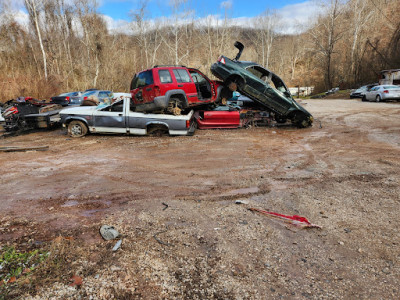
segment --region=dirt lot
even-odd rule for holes
[[[49,145],[49,152],[1,153],[0,245],[13,245],[18,249],[51,248],[54,263],[40,267],[29,276],[20,278],[9,290],[9,298],[60,299],[331,299],[398,299],[400,292],[400,237],[399,233],[400,167],[400,103],[365,103],[358,100],[306,100],[301,104],[323,123],[316,122],[312,128],[302,130],[288,127],[197,131],[194,137],[142,137],[93,135],[78,139],[68,138],[61,130],[43,131],[0,140],[1,146],[16,146]],[[249,211],[248,206],[291,215],[300,215],[319,225],[323,229],[301,229],[263,215]],[[102,224],[114,225],[122,235],[122,246],[117,252],[110,251],[116,241],[104,241],[98,232]],[[80,288],[69,286],[71,276],[76,274],[84,279]],[[247,205],[235,205],[235,200],[248,201]]]

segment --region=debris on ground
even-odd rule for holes
[[[35,151],[47,151],[49,148],[49,146],[41,146],[25,147],[7,146],[5,147],[0,147],[0,152],[16,152]]]
[[[265,215],[284,220],[286,222],[298,227],[303,228],[317,228],[321,229],[323,227],[311,223],[304,217],[296,215],[290,216],[268,211],[263,210],[255,208],[250,208],[247,210],[258,212]]]
[[[163,233],[167,232],[167,230],[162,231],[158,232],[157,233],[153,235],[153,237],[159,244],[167,246],[173,246],[173,245],[163,241],[158,238],[158,234],[159,235]]]
[[[82,285],[83,281],[82,277],[75,275],[73,275],[70,279],[70,281],[73,281],[68,285],[72,286],[76,286],[78,287]]]
[[[246,205],[250,203],[249,202],[244,200],[237,200],[236,199],[235,204],[242,204]]]
[[[113,252],[117,251],[121,246],[122,242],[122,240],[119,240],[112,249]]]
[[[111,240],[116,238],[119,236],[119,232],[112,226],[107,225],[103,225],[100,229],[100,233],[105,240]]]

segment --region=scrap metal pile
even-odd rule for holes
[[[220,80],[211,80],[199,70],[182,66],[158,65],[135,74],[130,87],[130,93],[109,99],[113,92],[92,89],[76,97],[81,106],[61,110],[61,106],[29,98],[9,103],[3,114],[5,121],[4,127],[7,131],[49,127],[62,123],[72,137],[79,137],[89,133],[121,133],[145,135],[150,134],[192,135],[196,127],[200,129],[217,128],[245,128],[259,126],[269,126],[275,123],[286,123],[301,128],[312,126],[313,116],[294,100],[282,79],[272,72],[253,62],[239,61],[244,45],[236,41],[235,46],[239,51],[234,60],[222,55],[211,67],[211,72]],[[67,92],[51,99],[60,99],[62,105],[72,105],[71,98]],[[90,98],[84,95],[91,93]]]

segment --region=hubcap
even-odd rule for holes
[[[81,126],[77,125],[74,125],[71,129],[71,133],[74,135],[80,135],[82,134],[82,130]]]

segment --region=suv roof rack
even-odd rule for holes
[[[156,65],[152,68],[165,67],[185,67],[187,66],[181,65]]]

